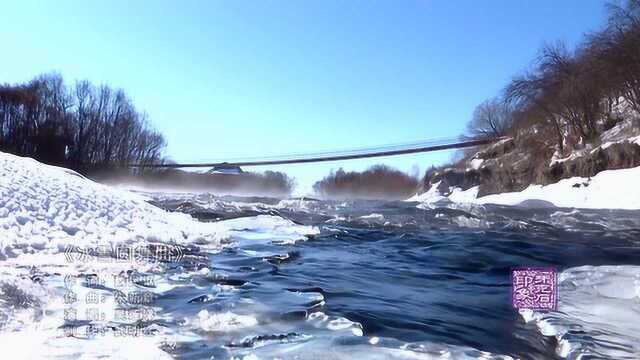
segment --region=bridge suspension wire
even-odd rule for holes
[[[204,159],[193,160],[192,162],[203,163],[226,163],[245,162],[263,160],[276,160],[293,159],[315,157],[341,155],[345,155],[402,149],[414,148],[456,142],[460,141],[460,137],[442,137],[412,142],[396,143],[375,146],[341,149],[324,150],[317,152],[302,152],[265,156],[241,157],[230,158]]]
[[[239,167],[309,163],[358,159],[428,152],[452,149],[457,149],[490,144],[505,139],[501,137],[493,138],[460,141],[460,138],[448,138],[434,139],[411,143],[386,145],[375,147],[362,148],[311,153],[304,153],[266,157],[243,158],[227,161],[188,163],[139,164],[129,164],[128,167],[153,168],[183,168],[229,166]]]

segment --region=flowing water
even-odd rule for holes
[[[258,198],[219,198],[208,195],[157,195],[154,203],[169,210],[186,212],[203,221],[225,221],[235,225],[236,231],[222,252],[209,252],[193,247],[186,258],[166,273],[173,287],[155,300],[167,327],[185,337],[165,350],[178,358],[286,358],[307,359],[342,358],[491,358],[553,359],[560,355],[577,357],[581,352],[606,355],[610,345],[631,358],[637,355],[633,342],[639,334],[622,334],[603,347],[596,336],[584,337],[563,353],[556,337],[542,335],[534,322],[526,323],[510,301],[510,268],[524,266],[554,266],[559,271],[585,265],[640,265],[640,212],[546,208],[541,209],[447,204],[425,206],[410,202],[282,200]],[[288,227],[313,227],[313,232],[294,241],[289,235]],[[291,220],[276,228],[255,226],[256,222],[269,222],[275,218]],[[612,325],[609,335],[626,329]],[[590,331],[584,325],[575,334]]]
[[[78,231],[72,216],[56,216],[50,222],[63,224],[57,234],[49,230],[45,235],[67,239],[54,246],[34,235],[51,226],[33,209],[24,216],[8,218],[2,230],[13,241],[5,241],[0,260],[0,346],[7,358],[91,359],[95,358],[268,359],[640,359],[640,211],[583,210],[552,208],[530,202],[528,207],[478,206],[442,202],[436,204],[378,201],[320,201],[309,199],[231,198],[206,194],[143,194],[152,204],[178,214],[168,214],[145,203],[113,202],[121,211],[111,213],[85,204],[87,196],[68,204],[67,209],[90,209],[89,218],[107,219],[96,239]],[[553,266],[559,271],[558,310],[546,313],[512,309],[510,269],[525,266]],[[121,215],[143,211],[147,217],[170,218],[175,222],[157,222],[130,235],[140,224]],[[106,252],[75,248],[80,244],[106,245]],[[205,231],[202,236],[183,232],[194,227]],[[167,252],[157,252],[169,241]],[[142,252],[127,252],[134,247]]]

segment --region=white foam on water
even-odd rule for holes
[[[297,199],[285,199],[280,201],[274,208],[281,209],[287,209],[296,211],[301,212],[309,212],[323,208],[326,204],[314,199],[307,199],[303,197]]]
[[[490,223],[485,220],[476,217],[464,215],[462,215],[451,218],[451,221],[461,227],[474,228],[488,228]]]
[[[370,213],[372,214],[360,216],[359,218],[365,220],[373,220],[382,221],[385,219],[383,215],[378,213]]]

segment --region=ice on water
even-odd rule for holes
[[[557,312],[537,313],[529,311],[520,311],[524,319],[536,323],[543,335],[556,337],[558,341],[557,354],[566,358],[577,358],[586,354],[597,358],[618,359],[636,359],[640,357],[640,266],[582,266],[565,270],[559,276],[559,302]]]

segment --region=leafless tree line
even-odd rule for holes
[[[362,172],[346,172],[341,168],[335,172],[333,171],[327,176],[313,185],[314,192],[322,197],[334,199],[353,198],[368,199],[366,198],[404,199],[415,193],[418,183],[417,177],[413,177],[403,172],[384,165],[375,165]]]
[[[514,78],[506,87],[503,96],[485,102],[478,106],[468,126],[468,137],[492,137],[527,130],[552,139],[559,150],[564,151],[595,141],[602,132],[620,120],[616,107],[624,106],[640,114],[640,0],[628,0],[623,6],[608,5],[608,25],[602,30],[587,35],[584,40],[576,49],[570,50],[561,43],[551,44],[544,47],[531,70]]]
[[[88,81],[78,81],[72,86],[67,86],[59,74],[48,74],[40,76],[25,84],[13,85],[0,85],[0,150],[23,156],[33,157],[41,161],[82,170],[123,166],[129,163],[139,163],[143,164],[156,163],[162,161],[162,152],[166,144],[164,137],[149,125],[147,115],[138,111],[123,90],[112,88],[106,85],[95,86]]]

